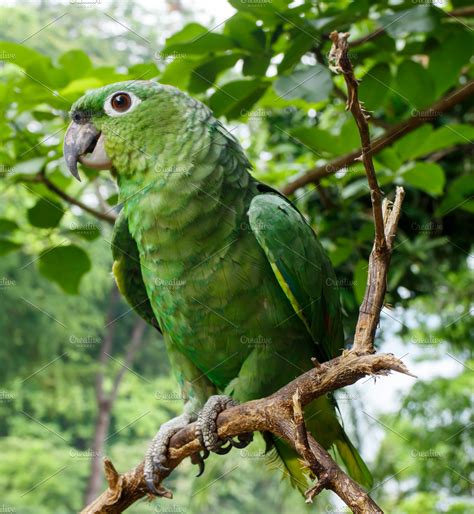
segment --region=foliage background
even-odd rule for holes
[[[154,78],[183,89],[210,105],[243,143],[261,179],[281,188],[313,166],[322,166],[360,146],[354,122],[344,108],[343,81],[327,69],[328,32],[349,30],[353,41],[370,35],[350,50],[366,108],[371,112],[373,137],[409,117],[425,117],[427,122],[375,156],[376,169],[384,191],[390,194],[396,184],[404,184],[407,194],[389,279],[387,301],[377,342],[381,348],[401,355],[420,379],[385,378],[373,386],[371,380],[337,393],[347,426],[375,475],[374,496],[389,513],[463,512],[472,510],[472,354],[472,223],[474,182],[472,176],[472,97],[433,119],[428,110],[435,101],[472,80],[472,7],[465,1],[357,1],[217,0],[198,6],[185,0],[60,2],[4,2],[0,10],[0,257],[0,324],[3,342],[0,348],[0,508],[3,512],[38,513],[78,512],[90,487],[91,464],[101,459],[102,451],[94,454],[100,412],[109,420],[102,449],[122,471],[139,461],[158,425],[179,411],[181,403],[160,339],[151,329],[144,329],[129,308],[115,296],[111,273],[110,219],[118,212],[115,186],[106,174],[83,169],[80,185],[66,173],[61,148],[70,104],[87,90],[121,80]],[[293,198],[311,221],[336,267],[349,343],[363,292],[372,237],[369,198],[362,167],[357,163],[296,191]],[[302,512],[309,510],[276,472],[266,469],[259,442],[255,446],[211,463],[205,479],[194,481],[191,465],[184,465],[168,480],[176,498],[173,502],[137,503],[129,512],[263,512]],[[324,512],[346,512],[328,492],[310,510]],[[115,400],[108,403],[97,394],[98,379],[103,378],[102,393],[111,392],[118,373],[123,373]],[[88,207],[90,212],[68,202],[72,197]],[[133,336],[139,348],[127,355]]]

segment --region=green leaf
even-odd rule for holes
[[[225,23],[224,34],[229,35],[237,44],[240,47],[255,53],[259,52],[265,48],[266,39],[264,31],[256,25],[256,20],[251,15],[241,12],[233,16]]]
[[[379,24],[391,37],[396,38],[409,34],[423,32],[433,32],[439,25],[441,15],[438,9],[436,9],[429,5],[418,5],[410,9],[398,11],[391,14],[385,15],[380,18]]]
[[[91,267],[91,262],[86,252],[79,247],[74,245],[54,247],[46,250],[41,254],[39,261],[39,270],[41,274],[50,280],[56,282],[67,294],[77,294],[81,278]]]
[[[403,162],[411,158],[418,154],[420,147],[420,142],[428,139],[433,130],[432,126],[430,124],[426,124],[409,133],[394,144],[393,148],[394,148]]]
[[[162,53],[167,55],[166,48],[169,45],[173,45],[188,42],[208,32],[207,28],[197,23],[190,23],[186,25],[181,30],[175,33],[166,40],[166,44],[165,49]]]
[[[423,162],[419,162],[413,164],[402,172],[402,177],[405,182],[433,196],[438,196],[442,194],[445,182],[445,177],[444,170],[438,165],[434,163]]]
[[[335,243],[331,244],[329,248],[329,257],[334,267],[337,267],[341,264],[347,261],[354,249],[353,241],[346,238],[337,238]]]
[[[345,200],[355,196],[359,196],[363,194],[367,194],[368,192],[367,180],[366,177],[354,180],[344,187],[342,191],[341,196]]]
[[[430,56],[428,71],[435,82],[436,96],[439,97],[451,86],[456,84],[462,67],[468,63],[471,56],[474,41],[472,33],[462,30],[448,36]]]
[[[425,107],[429,105],[434,101],[435,95],[435,89],[433,80],[429,73],[420,64],[410,60],[406,60],[401,63],[398,69],[396,77],[396,84],[395,89],[399,96],[408,104],[411,109]]]
[[[3,61],[12,63],[23,68],[27,68],[31,64],[38,61],[49,61],[49,58],[33,49],[20,44],[8,41],[0,41],[0,52]]]
[[[380,107],[384,102],[389,92],[389,88],[391,87],[392,78],[389,65],[385,63],[379,63],[372,67],[364,76],[359,87],[359,96],[364,105],[367,110],[374,110]]]
[[[214,57],[204,62],[191,71],[188,87],[188,91],[192,93],[202,92],[214,86],[214,84],[219,74],[235,65],[237,61],[241,58],[242,54],[229,54],[231,55],[226,55]]]
[[[385,166],[391,170],[395,172],[399,170],[404,162],[400,158],[399,154],[397,152],[394,148],[389,147],[385,149],[374,157],[375,160]]]
[[[356,299],[359,304],[363,302],[365,292],[368,272],[368,265],[366,261],[361,259],[357,262],[354,270],[353,279],[353,288]]]
[[[42,60],[37,60],[29,64],[26,69],[28,74],[25,79],[43,87],[48,86],[54,90],[64,87],[68,83],[69,79],[66,73],[61,69],[54,66],[49,59],[40,59]]]
[[[18,229],[18,225],[15,221],[5,218],[0,218],[0,233],[4,234],[13,232],[14,231]]]
[[[324,66],[320,64],[315,65],[305,69],[301,69],[296,71],[290,75],[280,77],[274,84],[275,91],[282,97],[286,99],[302,99],[310,103],[317,103],[328,99],[333,87],[331,76],[329,70]]]
[[[293,136],[304,145],[310,148],[321,156],[328,156],[339,154],[340,146],[339,138],[326,130],[321,129],[317,127],[307,128],[302,128],[298,128],[291,130],[291,135]]]
[[[58,225],[65,212],[60,203],[44,198],[40,198],[36,204],[31,208],[27,210],[27,216],[31,225],[41,228],[52,228]]]
[[[474,176],[466,175],[458,178],[451,183],[447,193],[438,207],[435,213],[435,216],[444,216],[458,208],[474,214]]]
[[[174,55],[205,54],[209,52],[213,52],[224,51],[235,47],[234,41],[230,37],[210,31],[205,27],[197,23],[189,23],[183,29],[167,39],[165,48],[162,53],[166,55]]]
[[[4,255],[8,253],[16,250],[20,248],[21,244],[11,241],[6,239],[0,238],[0,255]]]
[[[436,151],[454,146],[458,144],[466,145],[471,144],[474,137],[474,127],[469,125],[459,124],[447,124],[432,132],[427,138],[421,139],[421,143],[417,150],[416,147],[412,153],[412,157],[419,157]]]
[[[130,79],[135,80],[151,80],[159,75],[159,71],[155,63],[151,62],[145,62],[143,63],[136,64],[128,68],[128,72]]]
[[[249,56],[244,58],[243,67],[242,72],[244,76],[265,76],[267,70],[271,59],[271,55],[263,53],[262,54]]]
[[[46,157],[39,157],[35,158],[15,164],[13,169],[13,173],[21,175],[26,175],[37,174],[42,168],[46,161]]]
[[[276,23],[281,22],[281,18],[277,16],[279,11],[284,12],[290,2],[289,0],[274,0],[270,1],[260,0],[249,1],[243,0],[228,0],[231,5],[240,12],[247,12],[257,19],[265,21],[266,26]]]
[[[237,118],[246,114],[249,109],[254,105],[263,94],[267,88],[269,84],[256,79],[254,80],[241,80],[229,82],[221,87],[214,93],[210,99],[210,105],[216,116],[224,115],[229,119]]]
[[[168,64],[160,78],[160,83],[172,85],[183,89],[187,89],[192,70],[196,67],[198,61],[191,59],[176,58]]]
[[[301,61],[301,57],[314,45],[314,39],[309,35],[302,32],[298,31],[288,47],[285,52],[282,60],[278,66],[278,73],[281,74]]]
[[[348,116],[341,128],[339,136],[339,153],[345,153],[357,148],[359,148],[361,144],[360,139],[360,135],[355,121],[352,116]]]
[[[79,78],[85,76],[92,68],[92,63],[89,57],[86,53],[81,50],[71,50],[61,55],[59,59],[59,63],[70,80]]]
[[[75,100],[84,94],[86,90],[98,88],[102,86],[104,82],[94,77],[86,77],[84,78],[80,78],[73,80],[64,88],[58,92],[63,96]]]

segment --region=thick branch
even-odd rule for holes
[[[368,355],[360,356],[350,350],[348,352],[305,373],[269,397],[249,402],[227,410],[220,414],[217,421],[218,433],[221,438],[232,437],[251,431],[268,431],[287,440],[294,448],[296,439],[295,428],[293,421],[293,397],[298,390],[300,404],[304,407],[314,399],[334,390],[354,383],[367,375],[372,376],[388,375],[392,371],[410,374],[404,364],[391,354]],[[90,505],[83,510],[81,514],[101,514],[121,512],[136,501],[147,495],[147,488],[143,476],[143,462],[130,471],[122,475],[113,472],[110,461],[105,460],[109,488]],[[324,485],[324,488],[333,490],[354,512],[363,514],[381,512],[370,499],[365,491],[339,468],[327,453],[313,439],[309,438],[311,450],[315,455],[316,460],[326,469],[334,469],[334,473]],[[170,442],[168,459],[166,466],[172,470],[185,458],[204,450],[196,436],[194,422],[175,434]],[[161,482],[169,473],[157,476],[156,483]],[[373,506],[367,510],[368,504]]]
[[[458,104],[462,102],[474,94],[474,79],[466,84],[458,88],[439,100],[423,111],[413,113],[413,116],[406,120],[399,123],[372,142],[371,155],[375,155],[407,134],[427,122],[432,121]],[[319,166],[313,167],[281,189],[284,194],[292,194],[299,188],[311,183],[315,182],[353,164],[361,157],[362,149],[358,149]]]

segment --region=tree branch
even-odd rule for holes
[[[376,376],[387,375],[392,371],[411,375],[403,363],[391,354],[365,355],[361,356],[352,351],[347,351],[341,356],[318,366],[297,378],[269,397],[248,402],[220,413],[217,422],[218,433],[221,438],[232,437],[251,431],[269,431],[284,439],[298,451],[297,445],[296,426],[294,422],[294,396],[297,391],[302,408],[316,398],[342,387],[352,384],[366,376]],[[111,471],[111,462],[105,459],[105,465],[110,475],[109,488],[90,505],[83,510],[81,514],[101,514],[121,512],[136,501],[147,495],[147,488],[143,475],[143,462],[127,473],[120,475]],[[337,494],[357,513],[382,512],[374,507],[370,510],[366,510],[368,494],[342,471],[323,448],[310,437],[310,450],[315,454],[320,466],[331,468],[330,477],[324,487],[332,490]],[[160,483],[184,459],[204,449],[195,435],[195,422],[181,430],[171,438],[169,449],[169,456],[165,465],[171,469],[169,473],[157,475],[156,483]]]
[[[348,94],[346,108],[350,110],[356,122],[359,131],[362,147],[362,159],[366,172],[371,194],[371,199],[375,228],[375,245],[377,252],[384,253],[386,249],[386,245],[382,212],[382,193],[378,184],[371,155],[372,151],[369,128],[367,121],[368,116],[363,110],[358,97],[358,83],[354,75],[352,65],[348,57],[348,41],[349,33],[341,34],[333,32],[329,35],[333,43],[329,57],[329,61],[334,63],[333,70],[343,74],[347,86]]]
[[[428,108],[420,112],[416,112],[408,119],[397,124],[382,135],[373,141],[371,151],[372,156],[378,153],[420,126],[429,121],[433,121],[443,113],[448,111],[454,106],[462,102],[474,94],[474,80],[470,80],[468,83],[454,90],[444,97],[437,101]],[[344,168],[348,167],[356,162],[360,158],[362,151],[360,148],[320,166],[313,167],[281,189],[284,194],[288,195],[294,193],[297,189],[310,183],[314,183],[323,178],[331,175]]]
[[[363,160],[371,191],[375,228],[374,246],[369,261],[369,274],[364,301],[360,309],[353,348],[340,356],[321,364],[314,360],[315,367],[297,378],[267,398],[251,401],[224,411],[217,418],[217,430],[220,438],[232,437],[254,431],[269,432],[283,439],[297,451],[308,468],[318,477],[316,484],[305,493],[308,503],[324,489],[332,490],[357,514],[381,514],[381,510],[362,487],[349,477],[306,430],[303,414],[303,408],[317,398],[332,391],[351,384],[366,376],[388,375],[392,370],[412,376],[403,363],[391,354],[374,355],[374,337],[384,299],[387,273],[404,195],[403,188],[398,188],[393,206],[386,200],[381,204],[381,197],[371,157],[372,151],[366,118],[358,100],[358,84],[353,74],[352,67],[347,55],[347,34],[331,33],[333,44],[331,51],[335,69],[344,73],[348,91],[348,107],[356,119],[363,148]],[[105,470],[109,487],[99,498],[83,510],[82,514],[100,514],[121,512],[137,500],[148,494],[143,474],[143,462],[126,474],[119,474],[110,461],[105,460]],[[155,482],[164,496],[171,497],[172,493],[160,484],[182,460],[204,450],[196,436],[196,426],[194,422],[177,433],[170,440],[166,465],[169,471],[156,473]]]
[[[107,222],[113,225],[115,223],[116,217],[115,215],[108,212],[102,212],[91,207],[87,205],[66,193],[50,180],[46,176],[45,174],[40,172],[36,177],[38,178],[35,180],[45,185],[50,191],[54,193],[67,202],[74,205],[91,214],[95,217],[99,219]]]

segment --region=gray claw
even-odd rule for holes
[[[155,475],[165,475],[171,470],[163,464],[166,462],[169,441],[174,434],[186,426],[191,422],[191,417],[187,414],[183,414],[163,424],[156,435],[153,439],[147,451],[145,458],[144,475],[149,491],[156,496],[162,496],[171,494],[161,486],[157,489],[154,483]]]

